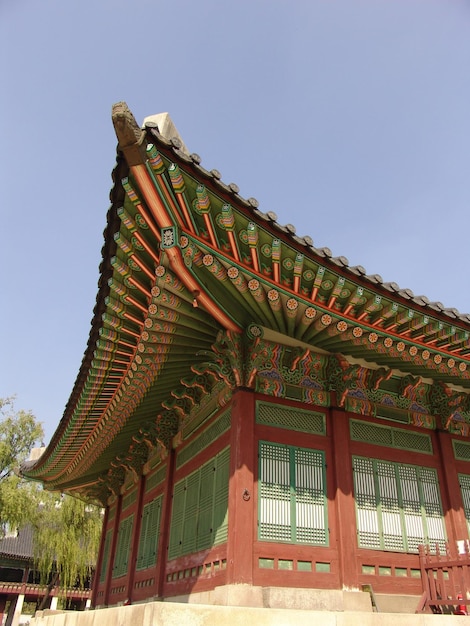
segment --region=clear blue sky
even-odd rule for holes
[[[261,210],[277,212],[279,223],[294,223],[299,235],[311,235],[316,246],[328,246],[335,256],[343,256],[390,281],[464,312],[470,312],[468,249],[470,215],[470,5],[468,0],[262,0],[159,2],[155,0],[0,0],[0,59],[2,74],[0,129],[1,224],[0,397],[17,394],[16,408],[31,409],[44,425],[48,442],[59,422],[75,381],[87,342],[95,299],[116,143],[110,116],[112,103],[125,99],[139,122],[147,115],[168,110],[190,150],[199,154],[206,169],[219,168],[226,183],[237,182],[242,196],[258,198]]]

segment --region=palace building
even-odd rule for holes
[[[21,621],[22,611],[34,611],[34,607],[45,607],[56,610],[60,595],[63,604],[76,610],[83,610],[89,606],[91,594],[88,584],[86,589],[75,588],[59,589],[58,580],[51,571],[48,581],[41,581],[40,573],[35,570],[34,549],[34,534],[32,526],[26,525],[14,531],[10,531],[0,538],[0,624],[7,626],[18,626]],[[29,615],[25,615],[25,620],[29,619]]]
[[[52,488],[105,506],[105,520],[93,593],[94,607],[114,606],[158,599],[271,607],[327,605],[331,608],[363,607],[364,589],[386,597],[419,597],[422,592],[418,547],[468,539],[470,512],[470,318],[371,274],[298,235],[292,225],[281,226],[274,213],[261,211],[256,200],[242,198],[236,185],[224,183],[218,170],[205,170],[198,155],[189,153],[167,114],[147,118],[142,129],[123,102],[112,107],[118,150],[100,270],[99,288],[88,345],[71,395],[54,436],[40,459],[22,469],[24,474]]]

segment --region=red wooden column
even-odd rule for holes
[[[357,543],[355,504],[353,494],[353,484],[352,461],[350,449],[349,418],[343,409],[332,408],[330,412],[330,420],[329,424],[331,432],[333,456],[333,466],[335,489],[334,497],[340,573],[340,578],[343,588],[354,589],[359,587],[356,557]]]
[[[0,624],[3,624],[3,620],[6,606],[7,598],[7,596],[5,595],[1,595],[0,598]]]
[[[105,582],[103,601],[104,605],[107,606],[109,602],[110,590],[112,579],[113,567],[117,543],[118,532],[121,519],[122,495],[119,495],[116,505],[115,518],[114,517],[113,531],[108,562],[107,567]]]
[[[104,556],[104,549],[106,533],[108,523],[109,511],[109,506],[106,506],[105,511],[102,528],[97,563],[96,568],[93,574],[92,587],[92,607],[95,607],[96,603],[96,599],[98,591],[100,584],[99,580]]]
[[[468,538],[467,522],[466,521],[458,475],[451,436],[448,432],[438,430],[437,433],[439,460],[444,478],[444,483],[441,487],[441,495],[446,496],[447,502],[443,499],[443,503],[448,534],[449,541],[453,541]]]
[[[145,476],[141,475],[139,479],[139,483],[137,487],[137,504],[134,515],[135,515],[135,522],[133,525],[133,537],[130,545],[131,553],[128,563],[128,570],[126,583],[128,595],[128,603],[132,603],[133,598],[134,582],[137,560],[142,519],[142,507],[145,484]]]
[[[168,547],[169,543],[172,506],[173,487],[176,458],[176,451],[172,448],[168,452],[165,481],[164,483],[160,527],[160,533],[157,550],[157,559],[155,581],[155,595],[159,597],[163,597],[163,591],[165,582],[166,570],[168,558]]]
[[[227,579],[226,584],[242,583],[253,584],[253,555],[254,513],[256,509],[256,504],[254,500],[254,469],[256,461],[254,435],[255,413],[255,402],[253,393],[245,390],[238,390],[233,397],[231,406],[230,469],[228,509]]]

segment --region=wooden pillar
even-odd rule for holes
[[[117,503],[113,527],[113,532],[108,561],[107,566],[103,599],[104,606],[107,606],[109,602],[110,590],[112,579],[113,567],[116,550],[119,527],[121,519],[122,499],[122,495],[119,495]]]
[[[0,598],[0,624],[3,624],[3,620],[6,606],[7,598],[7,596],[5,595],[1,595]]]
[[[356,554],[357,550],[357,539],[355,506],[353,492],[353,482],[352,461],[350,447],[349,420],[344,410],[333,408],[330,412],[330,422],[333,456],[333,466],[335,489],[334,499],[335,505],[335,518],[338,541],[338,550],[340,573],[340,581],[344,589],[359,589]]]
[[[93,607],[96,606],[96,601],[98,589],[100,585],[100,572],[101,572],[104,555],[104,549],[107,527],[109,515],[109,506],[106,506],[101,535],[97,563],[96,568],[93,574],[93,578],[91,587],[92,589],[92,596],[91,603]]]
[[[141,474],[139,481],[137,499],[137,506],[135,512],[135,522],[133,525],[133,535],[130,547],[131,551],[130,557],[128,562],[127,587],[128,596],[127,603],[131,605],[133,598],[133,591],[136,566],[139,544],[140,533],[142,521],[142,506],[145,487],[145,477]]]
[[[439,460],[444,478],[444,483],[441,487],[441,494],[446,496],[447,502],[443,502],[449,541],[454,541],[468,538],[468,533],[462,497],[451,436],[448,432],[444,431],[438,430],[437,435]]]
[[[52,596],[51,597],[50,604],[49,608],[52,610],[57,610],[58,602],[58,596],[54,596],[56,595]]]
[[[168,557],[168,549],[170,533],[170,528],[172,508],[172,499],[176,456],[176,452],[172,447],[168,453],[165,480],[163,491],[163,495],[160,526],[160,533],[157,550],[156,581],[156,586],[155,593],[157,597],[163,597],[163,591],[165,582]]]
[[[19,626],[25,596],[24,593],[18,593],[11,601],[6,621],[5,622],[5,626]]]
[[[233,397],[231,407],[230,467],[228,506],[227,582],[227,584],[241,583],[253,584],[253,550],[254,528],[254,513],[256,509],[256,503],[254,499],[254,471],[256,460],[254,435],[255,413],[255,402],[253,393],[245,390],[238,390]]]

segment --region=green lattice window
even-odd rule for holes
[[[133,521],[134,516],[132,515],[122,520],[119,526],[118,536],[112,576],[113,578],[117,578],[126,574],[127,572],[130,555],[131,539],[132,535]]]
[[[410,552],[417,552],[419,544],[428,543],[433,546],[437,543],[443,546],[446,536],[437,474],[434,469],[360,457],[353,457],[353,464],[358,540],[358,546],[364,548]]]
[[[455,458],[459,460],[470,461],[470,443],[458,440],[453,439],[452,442],[454,450],[454,454]]]
[[[265,442],[259,442],[259,539],[267,541],[328,545],[327,520],[327,508],[324,452]]]
[[[470,534],[470,475],[459,474],[459,480],[463,502],[465,515],[469,532]]]
[[[352,419],[350,422],[350,431],[352,440],[405,450],[429,454],[432,454],[433,450],[430,435],[383,425],[374,424],[365,421]]]
[[[99,580],[101,584],[106,580],[106,574],[109,557],[111,543],[112,535],[112,529],[109,529],[106,533],[104,547],[103,551],[103,555],[100,572],[100,576]]]
[[[228,532],[228,493],[230,449],[226,448],[203,466],[177,483],[174,486],[169,549],[169,559],[198,551],[226,541]]]
[[[256,423],[303,432],[321,435],[326,435],[326,429],[325,414],[320,412],[281,405],[269,402],[257,402],[256,409]]]
[[[141,528],[140,532],[138,553],[136,567],[137,571],[154,566],[157,561],[158,539],[159,541],[161,511],[163,495],[148,503],[143,507]]]

